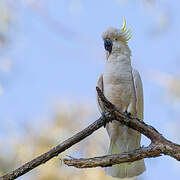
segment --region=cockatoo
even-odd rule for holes
[[[106,52],[106,59],[107,59],[104,72],[105,73],[101,74],[97,82],[97,86],[102,90],[106,98],[117,107],[120,111],[129,113],[133,116],[143,120],[143,93],[142,82],[139,74],[137,70],[133,69],[131,65],[131,52],[126,42],[131,38],[131,34],[130,29],[126,31],[126,23],[124,19],[124,23],[122,28],[118,29],[111,27],[103,32],[102,37],[104,41],[104,45]],[[106,129],[108,133],[110,140],[110,144],[108,154],[118,154],[131,151],[140,148],[141,134],[138,132],[116,121],[112,121],[114,122],[106,124]],[[128,178],[140,175],[145,171],[145,167],[144,160],[140,160],[134,162],[124,163],[110,167],[106,167],[105,171],[107,175],[118,178]],[[98,96],[97,95],[97,100],[99,109],[102,114],[105,110],[103,105]]]

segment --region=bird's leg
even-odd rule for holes
[[[102,116],[104,120],[104,124],[103,126],[105,129],[107,121],[106,115],[106,112],[102,112],[101,115]]]

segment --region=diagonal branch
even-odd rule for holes
[[[48,161],[49,160],[57,156],[61,153],[82,140],[100,128],[106,123],[108,123],[113,120],[116,120],[129,127],[133,129],[138,131],[146,136],[151,139],[152,143],[147,147],[138,149],[131,152],[121,154],[99,157],[92,158],[88,159],[64,159],[64,163],[70,166],[73,166],[81,168],[89,167],[93,167],[102,166],[100,167],[110,166],[114,164],[118,164],[124,162],[131,162],[145,158],[156,157],[162,154],[168,155],[174,158],[180,162],[180,145],[174,143],[164,138],[156,129],[149,125],[143,122],[136,118],[125,115],[127,114],[122,113],[111,103],[105,98],[103,94],[99,88],[97,88],[98,95],[106,108],[107,112],[108,112],[108,116],[104,117],[104,116],[101,117],[93,123],[86,128],[60,144],[41,155],[26,163],[20,167],[13,171],[1,177],[0,176],[0,180],[12,180],[17,178]]]
[[[174,143],[164,138],[156,129],[140,120],[136,118],[128,116],[121,112],[111,103],[107,100],[99,88],[97,87],[96,89],[99,96],[105,107],[105,108],[110,114],[110,118],[112,119],[112,117],[118,121],[122,124],[126,125],[131,128],[138,131],[143,134],[150,139],[151,139],[151,143],[148,147],[144,148],[142,148],[129,152],[120,154],[103,156],[101,157],[97,157],[86,159],[64,159],[64,163],[69,166],[74,166],[78,168],[88,168],[100,166],[102,167],[111,166],[115,164],[117,164],[125,162],[131,162],[145,158],[157,157],[161,155],[161,154],[168,155],[174,158],[179,161],[180,161],[180,145]],[[107,120],[109,117],[106,117]]]
[[[28,172],[37,167],[45,163],[49,160],[57,156],[61,153],[69,148],[75,144],[79,142],[103,126],[105,122],[105,118],[103,117],[101,117],[93,123],[83,130],[71,137],[55,147],[51,149],[47,152],[35,158],[29,162],[26,163],[20,167],[13,171],[1,177],[0,176],[0,180],[12,180],[17,178]]]

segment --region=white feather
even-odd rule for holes
[[[112,52],[108,57],[103,75],[101,75],[98,81],[97,86],[103,91],[106,98],[122,111],[129,111],[132,115],[137,117],[143,120],[143,92],[141,79],[138,71],[132,69],[131,64],[130,57],[127,53],[130,50],[127,50],[127,45],[125,45],[121,42],[117,42],[112,45],[114,46]],[[141,134],[138,132],[123,125],[116,121],[114,121],[106,125],[106,127],[110,140],[110,144],[108,154],[119,154],[125,152],[131,151],[139,148],[140,146]],[[144,160],[139,160],[141,161],[137,161],[130,163],[123,163],[119,165],[115,165],[111,167],[107,167],[105,171],[109,175],[114,177],[123,178],[128,178],[140,175],[142,173],[145,171],[145,167]],[[104,110],[103,106],[99,98],[97,96],[98,104],[99,108],[102,113]],[[122,53],[123,49],[126,53]]]

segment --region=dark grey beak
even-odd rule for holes
[[[104,47],[110,54],[112,50],[112,41],[109,39],[105,39],[104,42]]]

